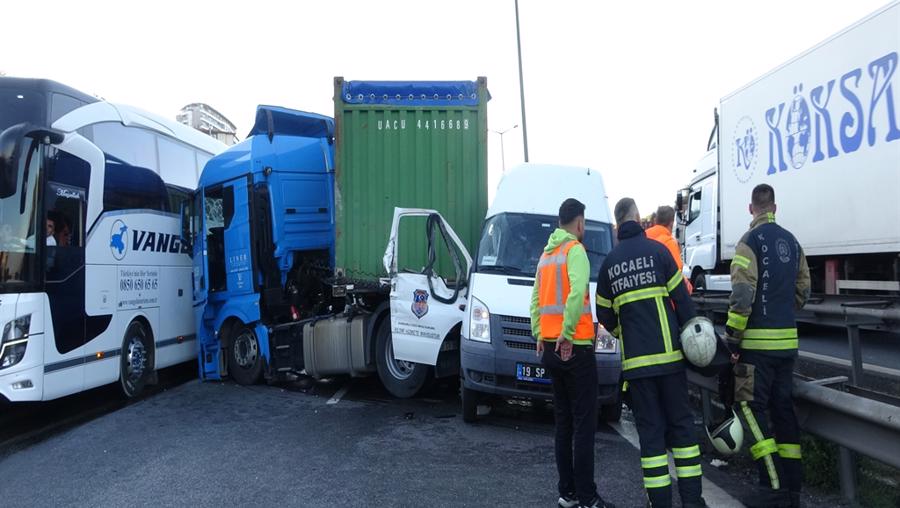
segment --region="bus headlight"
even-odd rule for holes
[[[471,299],[469,313],[469,339],[475,341],[484,342],[488,343],[491,342],[490,331],[490,313],[487,307],[480,301],[476,298],[472,297]]]
[[[28,335],[30,331],[31,315],[29,314],[7,323],[4,327],[2,337],[0,340],[0,369],[10,367],[18,363],[24,358],[27,347]]]
[[[595,348],[595,353],[613,354],[617,353],[617,339],[605,329],[602,325],[598,325],[598,329]]]

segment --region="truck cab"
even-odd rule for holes
[[[709,289],[708,276],[714,272],[718,264],[718,195],[717,153],[715,149],[709,151],[705,157],[699,161],[694,171],[695,176],[687,188],[681,190],[676,200],[681,230],[679,236],[682,240],[684,261],[683,272],[698,292]]]
[[[479,404],[489,398],[508,398],[549,400],[553,397],[549,375],[536,355],[536,341],[531,332],[530,304],[537,266],[548,238],[558,225],[558,208],[566,198],[575,198],[586,204],[586,231],[584,241],[591,265],[590,296],[593,310],[598,268],[614,245],[613,225],[602,178],[599,172],[587,168],[532,164],[525,164],[514,169],[503,177],[485,219],[470,278],[468,299],[461,334],[461,388],[464,420],[475,421]],[[616,340],[601,331],[596,350],[600,389],[601,416],[608,420],[618,420],[621,412],[620,394],[621,360]]]

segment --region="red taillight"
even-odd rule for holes
[[[291,316],[292,320],[296,321],[299,320],[299,312],[295,306],[291,304]]]

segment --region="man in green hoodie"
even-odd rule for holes
[[[559,507],[609,507],[598,494],[594,476],[594,438],[597,422],[598,377],[593,343],[595,332],[588,290],[590,271],[590,265],[585,248],[581,243],[585,230],[584,204],[574,199],[566,199],[559,208],[559,228],[552,233],[539,263],[531,301],[531,321],[533,334],[537,340],[537,352],[551,375],[556,425],[555,451],[559,480]]]

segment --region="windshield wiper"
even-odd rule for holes
[[[519,267],[503,265],[479,265],[477,271],[480,272],[492,272],[508,274],[522,274],[523,272]]]

